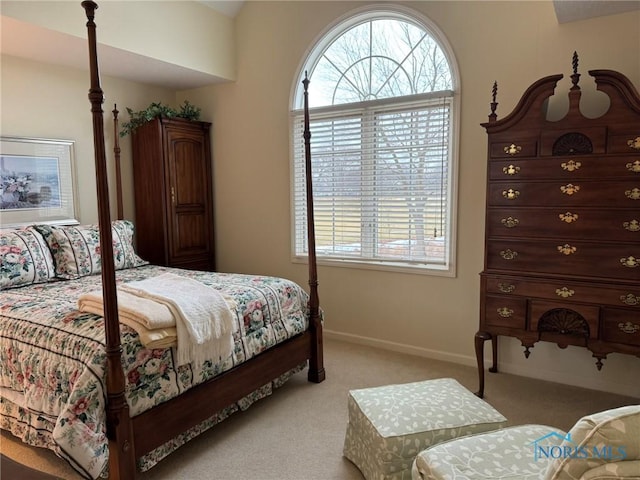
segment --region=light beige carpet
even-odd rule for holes
[[[253,478],[264,480],[363,480],[358,469],[341,456],[347,419],[347,394],[350,389],[447,377],[455,378],[472,391],[477,390],[477,373],[475,368],[421,358],[333,340],[325,340],[325,363],[327,378],[321,385],[306,382],[306,371],[297,375],[270,397],[259,402],[246,411],[233,416],[181,448],[155,467],[139,476],[142,480],[229,480]],[[539,423],[567,430],[582,416],[599,411],[624,405],[640,403],[638,399],[499,373],[487,375],[485,399],[508,418],[510,424]],[[79,478],[68,466],[49,451],[26,447],[9,434],[3,431],[0,446],[2,453],[27,465],[70,480]]]

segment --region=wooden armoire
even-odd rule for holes
[[[136,246],[140,257],[154,264],[190,269],[215,270],[213,186],[210,141],[210,123],[176,118],[159,117],[142,125],[132,132],[132,146],[136,226]]]
[[[568,113],[558,121],[547,120],[548,102],[563,74],[548,76],[532,84],[524,93],[514,110],[502,119],[496,117],[496,85],[488,122],[482,124],[488,135],[487,186],[484,269],[481,275],[480,326],[475,338],[480,388],[479,397],[484,393],[484,342],[491,339],[493,358],[492,372],[497,371],[497,337],[501,335],[519,338],[528,357],[536,341],[549,341],[563,348],[569,345],[584,347],[591,351],[600,370],[607,355],[614,352],[640,356],[640,96],[631,82],[623,74],[609,70],[590,70],[597,89],[610,97],[607,112],[595,119],[581,114],[578,60],[574,54]]]

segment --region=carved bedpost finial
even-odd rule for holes
[[[308,73],[305,69],[305,76],[302,83],[303,83],[305,94],[308,90],[308,87],[310,82],[308,78]]]
[[[572,59],[573,74],[571,76],[572,81],[573,85],[570,90],[574,90],[579,89],[581,88],[578,86],[579,77],[580,79],[580,74],[576,73],[578,72],[578,55],[576,51],[574,51]]]
[[[492,101],[490,105],[491,105],[491,113],[489,116],[489,121],[492,122],[496,120],[497,118],[496,110],[498,103],[496,102],[497,94],[497,81],[494,81],[494,83],[492,89]]]

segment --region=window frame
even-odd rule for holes
[[[321,32],[305,54],[291,90],[290,109],[290,147],[291,177],[290,181],[291,209],[291,259],[293,263],[308,263],[308,255],[296,253],[297,238],[296,225],[296,157],[294,131],[296,119],[302,112],[301,108],[304,90],[300,83],[307,71],[312,72],[327,48],[333,41],[354,26],[376,19],[393,19],[411,23],[426,31],[438,45],[445,56],[450,70],[452,85],[451,96],[449,138],[449,151],[447,203],[449,212],[445,244],[446,254],[445,265],[423,263],[415,264],[403,261],[394,262],[342,257],[344,258],[327,257],[317,254],[316,259],[319,265],[431,275],[436,276],[455,277],[457,273],[456,262],[457,240],[458,154],[459,146],[460,112],[459,76],[456,62],[449,43],[438,27],[430,20],[414,10],[399,5],[377,5],[357,9],[345,15]],[[310,115],[336,110],[345,110],[373,104],[384,105],[401,105],[415,99],[434,97],[433,91],[421,94],[380,99],[373,102],[363,102],[310,108]]]

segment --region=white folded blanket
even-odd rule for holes
[[[121,320],[125,318],[132,322],[136,322],[140,324],[145,328],[150,330],[163,328],[176,327],[175,319],[171,311],[166,305],[157,302],[149,298],[142,297],[126,291],[119,287],[117,287],[118,314]],[[103,310],[104,306],[103,295],[102,290],[82,294],[78,300],[78,305],[80,310],[104,316]]]
[[[159,276],[118,286],[117,291],[119,321],[137,331],[141,342],[146,348],[166,348],[177,345],[176,353],[178,365],[194,362],[202,362],[209,359],[216,361],[227,358],[233,351],[233,332],[237,329],[232,309],[236,309],[236,303],[231,297],[221,294],[216,290],[190,278],[167,273]],[[79,310],[104,316],[104,305],[102,291],[96,291],[80,295],[78,304]]]
[[[200,363],[206,360],[217,360],[227,358],[233,350],[234,315],[222,293],[195,280],[170,273],[151,278],[120,285],[118,289],[140,297],[153,300],[167,307],[175,318],[177,333],[177,364],[182,365],[192,362]]]

